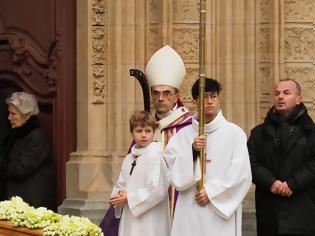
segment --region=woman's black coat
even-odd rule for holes
[[[8,119],[8,107],[5,101],[6,98],[5,95],[4,95],[0,93],[0,145],[5,137],[9,134],[10,129],[10,125]]]
[[[55,203],[56,177],[50,146],[45,136],[39,126],[38,118],[32,116],[23,127],[12,129],[12,134],[5,140],[6,148],[1,151],[0,156],[1,161],[0,170],[0,177],[5,183],[4,187],[5,191],[5,198],[8,199],[13,196],[18,196],[22,197],[24,201],[35,207],[46,207],[50,209],[54,209]]]
[[[315,235],[315,225],[314,221],[315,217],[315,132],[313,120],[308,116],[306,109],[302,103],[299,113],[290,122],[290,126],[291,134],[288,134],[284,148],[281,148],[281,140],[276,131],[278,126],[272,119],[273,110],[269,112],[265,122],[252,130],[248,143],[253,178],[253,182],[256,186],[256,206],[257,228],[258,233],[274,232],[284,234],[296,234]],[[271,193],[270,188],[275,180],[286,181],[293,192],[292,197],[282,197]]]

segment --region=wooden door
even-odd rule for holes
[[[69,153],[75,150],[76,140],[76,79],[75,75],[76,67],[75,61],[76,37],[76,22],[75,18],[76,8],[76,0],[0,0],[0,92],[4,93],[8,95],[15,91],[25,91],[33,94],[38,98],[40,109],[40,119],[43,128],[50,140],[52,145],[54,158],[57,169],[57,200],[56,205],[60,205],[65,197],[65,165],[69,158]]]

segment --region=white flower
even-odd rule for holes
[[[10,199],[12,200],[8,200],[0,202],[0,220],[9,220],[14,226],[21,227],[26,227],[30,229],[39,229],[39,228],[43,230],[43,236],[103,236],[101,229],[95,224],[91,223],[89,219],[85,217],[81,217],[64,215],[60,215],[54,212],[43,207],[37,208],[30,206],[24,202],[22,198],[17,196]]]

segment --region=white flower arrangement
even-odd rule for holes
[[[11,198],[12,199],[0,202],[0,220],[7,220],[11,222],[15,227],[25,227],[31,229],[42,229],[43,232],[43,236],[103,236],[101,229],[95,224],[91,223],[89,219],[85,217],[81,217],[64,215],[60,215],[54,212],[43,207],[37,208],[30,206],[24,202],[22,198],[16,196]]]

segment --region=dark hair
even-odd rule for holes
[[[130,132],[131,132],[137,127],[143,127],[148,126],[153,128],[153,131],[155,131],[156,127],[156,119],[146,111],[136,111],[131,116],[129,120],[130,128]]]
[[[211,78],[205,78],[205,92],[217,92],[218,96],[222,88],[220,83],[218,81]],[[194,99],[196,100],[198,98],[199,94],[199,79],[197,79],[192,87],[191,93],[193,98]]]
[[[295,83],[297,91],[297,94],[300,96],[302,92],[302,90],[300,84],[296,81],[292,79],[287,79],[289,78],[285,79],[282,79],[278,82],[282,82],[291,81]]]

